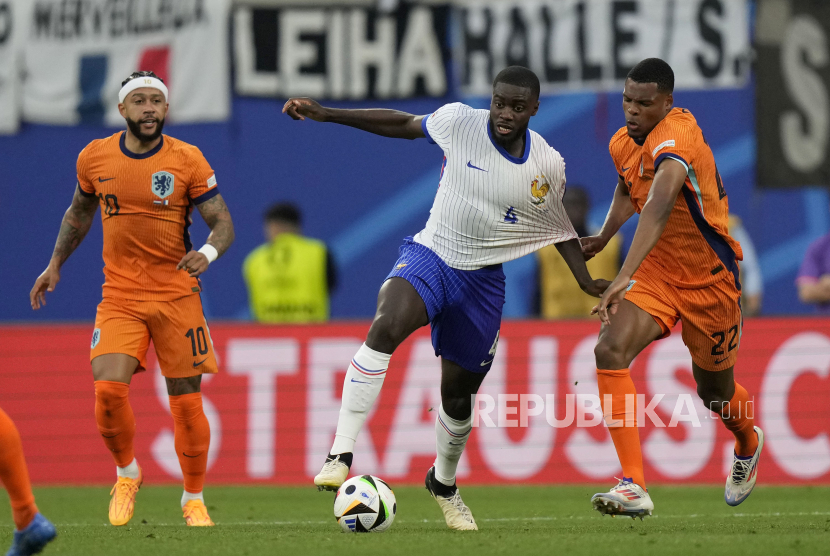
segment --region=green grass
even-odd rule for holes
[[[480,531],[466,533],[447,531],[437,505],[421,487],[396,487],[399,512],[396,521],[387,533],[363,535],[341,533],[331,514],[332,495],[308,488],[250,487],[209,487],[206,500],[216,527],[208,529],[185,528],[179,508],[180,488],[147,486],[139,492],[135,516],[128,526],[113,528],[107,522],[108,489],[96,487],[76,488],[42,488],[35,490],[39,508],[58,525],[59,538],[46,549],[45,554],[141,556],[196,555],[262,555],[281,554],[302,556],[352,554],[483,555],[493,554],[636,555],[699,554],[704,556],[747,554],[830,554],[830,487],[759,487],[740,508],[730,508],[724,504],[722,487],[681,487],[653,486],[650,490],[657,508],[655,516],[644,521],[604,517],[591,510],[589,499],[601,486],[531,487],[462,487],[462,494],[479,522]],[[0,548],[5,549],[11,538],[11,525],[0,532]],[[7,504],[0,507],[0,523],[12,524]]]

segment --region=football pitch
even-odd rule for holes
[[[39,508],[58,526],[59,536],[43,554],[100,555],[246,555],[287,554],[303,556],[349,554],[485,555],[489,554],[636,555],[699,554],[707,556],[745,554],[830,554],[830,487],[759,487],[740,508],[729,508],[723,501],[723,487],[653,486],[649,488],[656,505],[655,516],[644,521],[600,516],[590,508],[589,498],[601,485],[553,487],[549,486],[462,487],[461,492],[479,522],[479,532],[456,532],[447,530],[437,505],[422,487],[395,487],[398,504],[397,519],[389,531],[378,534],[342,534],[332,515],[333,493],[319,493],[308,487],[207,487],[207,503],[216,528],[186,528],[178,507],[180,488],[144,486],[138,494],[135,516],[129,525],[115,529],[107,523],[108,488],[98,487],[56,487],[35,489]],[[7,503],[0,510],[0,550],[9,546],[12,527]]]

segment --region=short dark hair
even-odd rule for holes
[[[137,71],[132,73],[132,74],[122,81],[121,85],[122,87],[134,79],[142,77],[150,77],[158,79],[164,84],[164,80],[158,76],[152,71]]]
[[[538,98],[540,94],[540,81],[534,72],[527,68],[522,66],[509,66],[498,73],[493,82],[493,89],[499,83],[503,83],[530,89],[533,95]]]
[[[272,205],[265,213],[264,218],[265,222],[281,222],[291,224],[295,226],[301,226],[301,213],[298,207],[293,204],[285,202]]]
[[[672,93],[674,85],[674,74],[672,69],[668,63],[658,58],[648,58],[641,61],[632,68],[626,77],[637,83],[656,83],[658,91],[665,93]]]

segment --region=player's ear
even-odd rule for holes
[[[667,112],[671,110],[673,105],[673,95],[671,92],[666,95],[666,104],[665,104]]]
[[[124,104],[125,103],[119,103],[118,106],[119,112],[123,118],[124,117],[126,120],[126,108]]]
[[[537,99],[533,108],[531,116],[535,116],[537,114],[540,104],[538,99]]]

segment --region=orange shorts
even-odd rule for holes
[[[663,330],[662,338],[669,336],[673,327],[680,319],[683,323],[682,338],[689,350],[694,363],[704,370],[713,371],[725,370],[735,365],[741,336],[742,318],[740,303],[740,292],[737,288],[732,274],[727,272],[723,278],[710,286],[697,289],[682,288],[668,283],[660,278],[659,271],[641,268],[633,276],[633,284],[624,297],[651,315]]]
[[[163,376],[171,378],[184,378],[218,371],[214,350],[207,323],[203,313],[200,296],[191,295],[172,301],[139,301],[105,297],[99,305],[91,345],[90,360],[104,354],[119,353],[134,357],[139,363],[136,373],[146,369],[146,354],[152,338]]]

